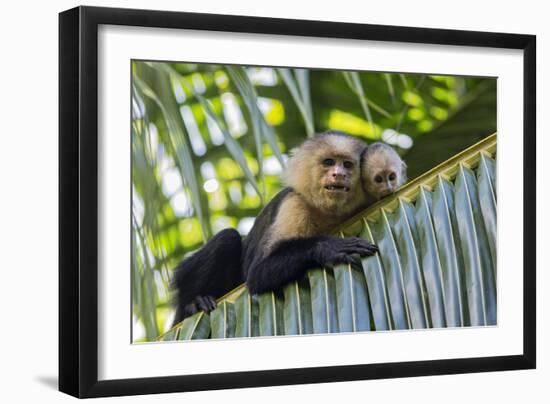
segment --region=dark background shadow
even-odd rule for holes
[[[36,380],[45,386],[52,389],[57,390],[58,390],[58,380],[57,376],[53,376],[49,375],[47,376],[38,376],[37,375]]]

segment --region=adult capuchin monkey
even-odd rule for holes
[[[248,235],[242,240],[236,229],[225,229],[218,233],[199,250],[180,264],[176,269],[174,284],[178,294],[175,323],[200,310],[209,312],[216,307],[216,299],[245,281],[250,293],[255,294],[278,289],[290,282],[300,279],[307,269],[357,261],[353,254],[366,256],[374,254],[379,250],[372,242],[356,237],[341,238],[329,235],[337,226],[364,207],[366,199],[361,180],[361,156],[367,145],[359,139],[340,132],[330,131],[318,135],[305,141],[290,158],[284,176],[285,188],[274,197],[261,211]]]
[[[308,269],[320,266],[330,266],[340,263],[349,263],[357,261],[353,254],[364,256],[375,254],[377,246],[368,241],[357,237],[339,238],[330,235],[336,227],[362,208],[364,203],[364,192],[361,185],[360,172],[360,163],[361,155],[366,146],[364,142],[354,137],[338,132],[328,132],[305,141],[290,158],[284,176],[284,181],[288,188],[282,191],[285,196],[274,204],[270,203],[260,215],[270,219],[268,225],[261,223],[253,228],[243,243],[243,263],[248,290],[254,294],[278,289],[289,282],[300,279]]]

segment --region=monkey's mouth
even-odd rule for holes
[[[343,185],[327,185],[324,187],[327,191],[332,192],[349,192],[350,188]]]
[[[385,189],[385,190],[379,193],[379,199],[381,199],[387,196],[388,196],[394,192],[394,190],[392,189]]]

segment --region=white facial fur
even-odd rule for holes
[[[398,188],[406,182],[406,165],[394,149],[386,144],[377,142],[369,146],[364,154],[361,173],[364,190],[376,200],[380,199],[395,192]]]

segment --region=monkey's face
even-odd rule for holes
[[[365,159],[362,165],[361,173],[364,190],[377,200],[393,193],[406,182],[406,166],[397,153],[387,146],[383,147],[374,148],[366,154]]]
[[[305,201],[330,217],[335,218],[349,214],[362,204],[363,192],[360,177],[360,156],[366,145],[361,140],[348,136],[331,135],[311,138],[302,144],[296,151],[289,161],[285,175],[285,183],[302,195]]]
[[[322,157],[319,166],[320,173],[318,178],[322,178],[319,182],[320,188],[321,186],[320,192],[330,198],[345,199],[354,185],[357,177],[357,162],[353,159],[347,156],[341,157],[331,155]]]
[[[369,178],[364,183],[367,192],[377,199],[380,199],[396,191],[400,184],[398,180],[399,176],[396,170],[392,169],[395,168],[391,166],[384,169],[367,174]]]

